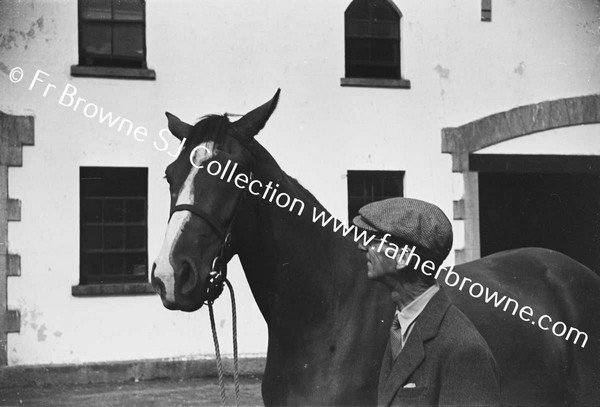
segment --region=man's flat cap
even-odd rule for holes
[[[452,227],[449,220],[440,208],[430,203],[415,199],[407,198],[392,198],[370,203],[362,207],[359,211],[360,215],[353,218],[353,223],[359,227],[370,231],[387,233],[401,240],[427,250],[440,261],[444,260],[451,250],[453,239]]]

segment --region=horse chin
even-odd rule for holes
[[[162,299],[163,306],[169,310],[177,311],[192,312],[199,310],[202,307],[204,300],[203,298],[177,298],[175,302],[167,301],[166,299]]]
[[[203,305],[206,298],[206,289],[204,284],[198,284],[191,290],[184,294],[182,293],[176,296],[176,307],[175,309],[186,312],[192,312],[200,309]]]
[[[193,312],[198,310],[202,307],[203,303],[204,302],[200,302],[198,303],[186,303],[180,304],[178,308],[180,311],[189,312]]]

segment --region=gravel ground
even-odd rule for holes
[[[33,406],[92,407],[125,406],[129,407],[200,406],[221,406],[219,385],[217,378],[204,378],[179,381],[160,380],[139,382],[61,386],[28,387],[22,388],[0,389],[0,406]],[[259,378],[245,377],[241,379],[241,400],[243,406],[256,406],[263,405],[262,401]],[[235,399],[233,382],[232,378],[226,378],[227,405],[235,407]]]

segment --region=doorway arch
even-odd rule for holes
[[[600,94],[560,99],[522,106],[482,118],[457,127],[442,129],[442,152],[452,154],[452,171],[463,174],[464,192],[462,199],[453,202],[453,219],[462,220],[464,225],[464,247],[455,251],[455,260],[457,264],[476,259],[481,257],[479,211],[479,187],[478,172],[471,169],[470,154],[481,149],[515,138],[563,127],[600,123]]]

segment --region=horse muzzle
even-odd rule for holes
[[[168,270],[172,273],[161,273],[161,270],[156,270],[156,262],[153,266],[151,276],[151,283],[155,291],[160,295],[163,305],[170,310],[179,310],[189,312],[195,311],[201,308],[206,296],[206,291],[201,274],[193,265],[190,260],[184,260],[178,266],[177,270]]]

